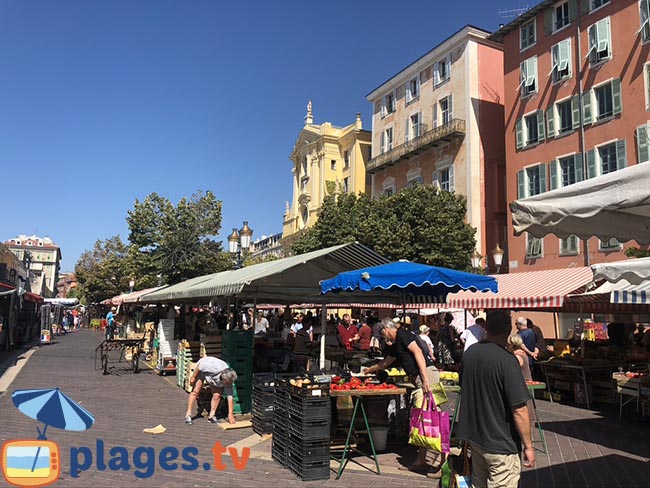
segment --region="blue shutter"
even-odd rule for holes
[[[584,93],[582,97],[583,107],[583,111],[584,125],[588,124],[592,122],[591,99],[591,91],[589,90]]]
[[[625,139],[616,142],[617,166],[617,170],[623,169],[627,166],[626,155],[626,143]]]
[[[547,185],[546,164],[542,162],[539,166],[539,168],[540,193],[542,193],[546,192],[548,188]]]
[[[550,177],[550,189],[553,190],[559,187],[558,175],[559,171],[559,164],[557,160],[549,163]]]
[[[580,154],[576,154],[574,157],[574,166],[576,179],[576,183],[584,180],[583,159],[583,157],[581,153]]]
[[[637,132],[638,161],[638,163],[647,162],[650,158],[650,151],[648,138],[650,135],[650,131],[648,131],[648,126],[649,125],[645,124],[638,127],[636,132]]]
[[[596,170],[596,159],[595,150],[591,150],[587,151],[587,178],[592,178],[596,176],[597,175]]]
[[[572,127],[574,130],[580,127],[580,100],[579,95],[575,95],[577,96],[572,97],[571,103],[572,111]]]
[[[550,138],[555,136],[554,121],[554,105],[550,105],[552,106],[547,109],[546,114],[547,118],[548,136]]]
[[[525,177],[524,170],[520,170],[517,174],[518,188],[518,199],[521,199],[526,197],[526,190]]]
[[[544,141],[545,137],[545,125],[544,110],[538,110],[537,112],[538,134],[538,141],[540,142]]]
[[[523,146],[523,122],[522,118],[520,118],[516,120],[516,148],[520,150]]]
[[[548,8],[544,13],[544,32],[546,36],[549,36],[553,31],[553,17],[552,8]]]
[[[616,115],[622,113],[622,100],[621,87],[621,83],[620,79],[612,79],[612,87],[613,109],[613,114]]]

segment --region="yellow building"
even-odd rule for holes
[[[287,202],[283,220],[282,240],[286,255],[290,255],[290,247],[301,231],[313,225],[318,220],[318,212],[325,197],[333,193],[365,193],[368,189],[365,166],[371,155],[371,131],[363,130],[360,114],[357,114],[355,122],[345,127],[337,127],[328,122],[319,125],[313,123],[312,107],[311,100],[308,104],[305,124],[300,133],[290,156],[293,166],[292,170],[293,180],[293,195],[291,203]]]

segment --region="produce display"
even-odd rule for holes
[[[406,376],[406,372],[401,368],[397,368],[393,367],[385,370],[389,377],[390,376]]]
[[[459,381],[459,374],[458,372],[446,371],[439,371],[440,380],[444,382],[447,382],[457,384]]]
[[[395,384],[379,383],[373,378],[366,378],[364,381],[357,377],[354,377],[349,380],[345,380],[339,376],[333,376],[331,386],[330,384],[330,389],[335,391],[358,390],[380,390],[395,389],[399,388]]]

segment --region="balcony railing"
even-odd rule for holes
[[[464,137],[466,133],[466,124],[464,120],[460,119],[452,119],[450,122],[425,132],[420,136],[396,147],[372,159],[366,164],[366,172],[372,172],[386,165],[390,165],[411,154],[416,154],[421,150],[427,147],[435,145],[441,142],[448,141],[455,137]]]

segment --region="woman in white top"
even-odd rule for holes
[[[432,342],[429,336],[430,329],[427,325],[423,325],[419,327],[419,332],[420,332],[419,336],[424,342],[427,346],[431,360],[435,361],[434,351]]]

